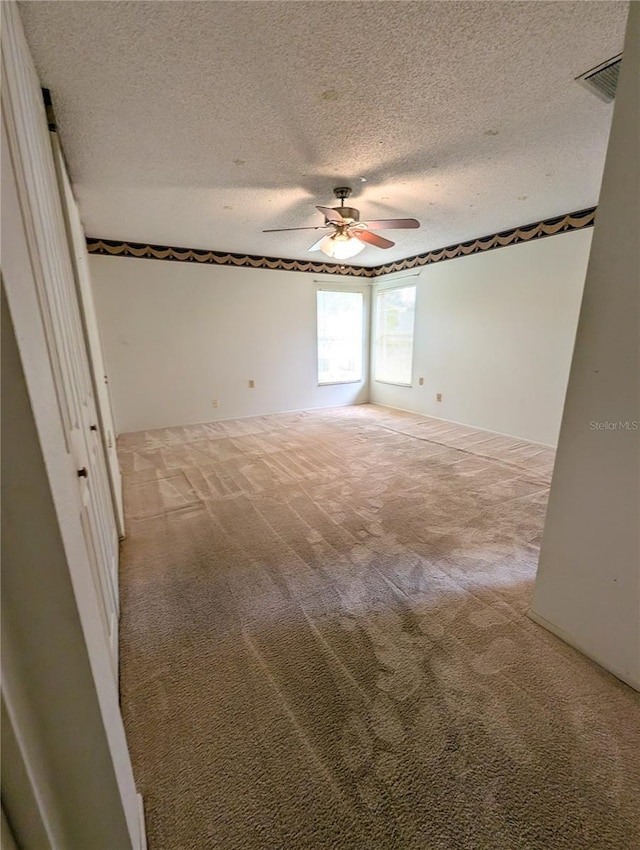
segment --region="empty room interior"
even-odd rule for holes
[[[640,847],[640,172],[640,7],[637,2],[398,2],[392,1],[14,2],[2,2],[2,847],[23,850],[627,850]]]

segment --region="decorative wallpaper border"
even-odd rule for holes
[[[466,256],[562,233],[574,231],[593,226],[595,221],[596,207],[586,209],[523,226],[444,248],[409,257],[405,259],[373,267],[375,277],[460,257]]]
[[[116,256],[135,257],[171,261],[243,267],[346,275],[361,277],[375,277],[371,268],[337,264],[249,255],[196,249],[171,247],[93,238],[87,236],[87,249],[90,254],[104,254]]]
[[[369,278],[374,278],[391,273],[415,268],[442,261],[484,252],[519,243],[594,226],[596,207],[586,209],[505,231],[374,267],[367,267],[278,258],[185,248],[179,248],[86,237],[88,252],[94,254],[143,258],[179,262],[183,262],[330,274]]]

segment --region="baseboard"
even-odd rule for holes
[[[377,406],[421,416],[450,424],[458,425],[493,435],[506,437],[510,439],[518,440],[557,451],[557,445],[548,444],[525,437],[496,431],[478,426],[470,423],[447,419],[433,414],[399,407],[370,400],[368,403]]]
[[[139,850],[148,850],[146,832],[146,825],[144,809],[144,803],[142,795],[139,792],[137,796],[138,800],[139,835]]]
[[[532,621],[541,626],[556,636],[623,682],[635,690],[640,692],[640,680],[635,678],[632,674],[615,669],[591,652],[587,650],[577,641],[570,635],[554,624],[535,612],[532,608],[528,608],[527,615]]]
[[[321,405],[314,407],[310,407],[273,411],[265,413],[255,413],[242,416],[233,416],[209,420],[205,420],[169,425],[159,425],[147,428],[140,428],[133,431],[125,431],[121,432],[122,436],[144,432],[202,425],[215,424],[223,422],[246,420],[261,417],[283,415],[294,413],[299,413],[335,409],[354,406],[359,406],[371,403],[368,401],[359,401],[342,404]]]

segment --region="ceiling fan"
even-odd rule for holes
[[[324,215],[325,221],[323,226],[273,229],[266,230],[262,232],[279,232],[303,230],[326,230],[330,231],[311,245],[309,251],[320,250],[328,256],[340,260],[353,257],[370,244],[383,249],[389,249],[396,243],[370,231],[374,230],[419,228],[420,224],[416,219],[395,219],[360,221],[359,209],[344,206],[344,201],[351,195],[351,187],[336,187],[333,194],[340,202],[340,206],[335,208],[316,205],[316,209]]]

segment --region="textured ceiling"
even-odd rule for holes
[[[26,31],[43,85],[50,87],[64,147],[87,233],[105,238],[304,259],[323,259],[306,251],[315,233],[262,234],[264,228],[322,225],[314,204],[331,205],[333,186],[350,184],[362,218],[415,217],[423,223],[420,230],[386,232],[398,244],[386,252],[369,246],[354,260],[363,266],[377,264],[596,204],[613,108],[573,81],[576,76],[622,50],[627,4],[619,2],[289,2],[236,2],[29,2],[20,4]]]

